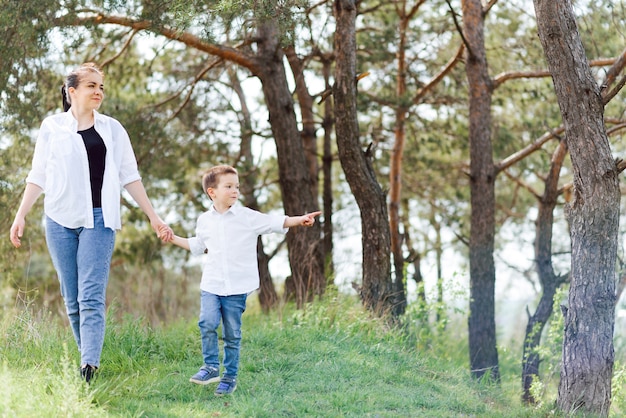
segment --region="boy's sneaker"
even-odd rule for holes
[[[218,382],[220,381],[219,370],[211,367],[206,366],[202,366],[199,371],[190,378],[190,382],[202,385],[206,385],[206,384]]]
[[[234,392],[237,386],[236,381],[236,380],[231,378],[225,377],[220,382],[214,394],[217,396],[220,396],[230,394]]]

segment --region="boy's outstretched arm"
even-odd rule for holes
[[[296,226],[312,226],[315,222],[315,217],[321,214],[321,211],[317,211],[300,216],[286,217],[283,226],[285,228]]]

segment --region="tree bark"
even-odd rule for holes
[[[362,150],[357,119],[356,62],[356,40],[355,31],[356,7],[355,0],[334,0],[334,11],[336,23],[335,42],[336,63],[333,96],[335,102],[336,134],[339,157],[348,183],[360,209],[362,234],[363,258],[363,280],[361,286],[355,285],[365,307],[380,315],[391,314],[395,301],[390,274],[390,235],[386,201],[385,196],[376,178],[370,162],[371,154]]]
[[[466,40],[466,70],[469,86],[469,117],[471,216],[470,247],[470,312],[468,321],[470,366],[472,375],[476,378],[481,378],[486,374],[495,381],[500,380],[495,323],[495,265],[493,257],[495,230],[495,180],[497,172],[493,160],[491,138],[491,103],[493,87],[488,71],[484,40],[484,14],[480,0],[467,0],[462,3],[464,29],[463,33]]]
[[[557,403],[559,408],[567,413],[578,411],[607,416],[611,405],[611,382],[614,360],[613,334],[615,318],[615,273],[620,197],[617,168],[612,157],[603,119],[603,101],[599,88],[592,75],[578,31],[571,3],[567,0],[534,0],[539,36],[548,62],[566,131],[566,138],[571,157],[573,170],[573,198],[566,208],[572,244],[571,281],[568,303],[569,307],[564,309],[565,325],[560,384]]]

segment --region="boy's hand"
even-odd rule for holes
[[[323,212],[319,211],[309,213],[302,216],[301,225],[304,226],[312,226],[315,222],[315,217],[320,215]]]

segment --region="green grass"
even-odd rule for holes
[[[182,320],[157,329],[136,318],[109,320],[101,367],[94,382],[88,386],[78,379],[78,357],[69,328],[57,324],[58,320],[44,315],[35,316],[28,310],[5,312],[0,327],[0,417],[347,417],[522,417],[553,416],[554,412],[545,407],[538,410],[521,406],[519,399],[519,378],[515,376],[499,385],[480,384],[470,379],[467,369],[464,337],[449,331],[460,340],[439,340],[431,335],[428,345],[390,327],[362,311],[358,301],[348,297],[329,298],[299,311],[287,306],[270,315],[263,315],[252,305],[244,315],[243,336],[238,390],[232,395],[220,398],[213,395],[215,385],[199,386],[187,381],[202,363],[196,318]]]

